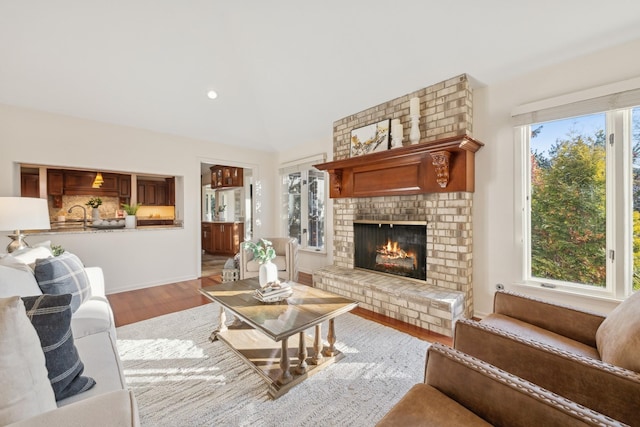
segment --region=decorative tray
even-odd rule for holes
[[[115,219],[113,220],[97,220],[92,223],[89,227],[97,229],[120,229],[125,227],[125,223],[123,219]]]

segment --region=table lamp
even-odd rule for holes
[[[17,197],[0,197],[0,230],[15,230],[14,234],[7,236],[13,239],[6,248],[8,253],[10,253],[30,246],[24,241],[24,234],[19,230],[29,230],[50,229],[50,223],[47,199],[38,198]]]

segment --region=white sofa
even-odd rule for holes
[[[105,294],[104,277],[100,267],[85,268],[90,281],[92,295],[88,300],[84,301],[72,317],[71,324],[72,335],[81,360],[85,367],[83,375],[91,377],[96,381],[95,386],[84,392],[57,402],[58,408],[9,425],[16,426],[45,426],[89,425],[98,423],[102,426],[139,426],[139,419],[136,401],[132,392],[127,389],[116,345],[116,332],[112,310]],[[29,270],[0,265],[0,297],[24,296],[42,295],[33,273]]]

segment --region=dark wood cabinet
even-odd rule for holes
[[[212,242],[213,244],[212,233],[212,223],[202,223],[202,250],[208,253],[212,253],[213,249]]]
[[[175,204],[175,179],[176,178],[172,177],[170,178],[166,178],[165,180],[167,184],[167,205],[172,206],[176,205]]]
[[[64,189],[64,178],[63,171],[59,170],[47,170],[47,194],[51,196],[62,196]]]
[[[137,198],[139,203],[146,206],[160,206],[175,205],[175,186],[170,186],[166,180],[160,181],[156,181],[138,180],[137,188],[138,192]]]
[[[131,177],[126,175],[121,175],[119,178],[119,192],[118,196],[121,198],[130,198],[131,196]]]
[[[97,172],[85,171],[64,171],[64,195],[83,195],[106,196],[119,197],[119,178],[118,174],[102,173],[103,181],[102,185],[98,188],[93,188],[93,183],[96,177]]]
[[[211,187],[215,189],[224,188],[243,187],[243,168],[226,166],[215,165],[210,168],[211,172]]]
[[[244,232],[244,224],[240,223],[217,223],[202,222],[202,249],[209,253],[219,255],[235,255],[240,249],[240,245],[243,240]]]
[[[28,197],[37,198],[40,196],[39,175],[38,173],[29,173],[21,172],[21,197]]]

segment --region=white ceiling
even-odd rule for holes
[[[483,0],[436,1],[432,0],[330,0],[314,2],[295,0],[106,0],[0,0],[0,102],[211,141],[278,152],[300,144],[331,140],[333,121],[465,72],[481,84],[490,85],[540,67],[640,38],[640,1],[620,0],[601,2],[578,0]],[[205,97],[210,88],[220,93],[215,102]]]

